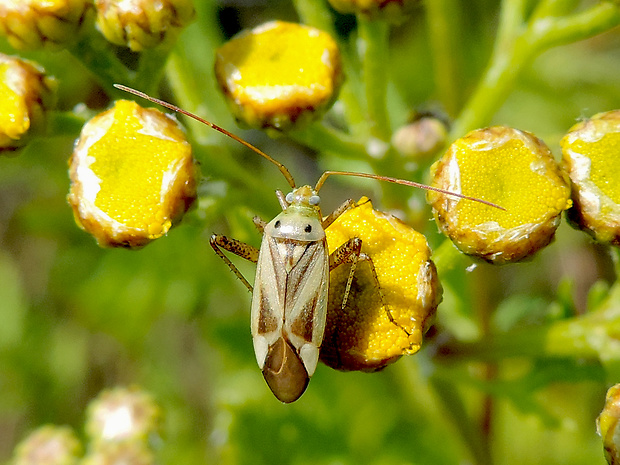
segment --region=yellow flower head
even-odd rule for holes
[[[34,63],[14,57],[0,54],[0,153],[7,155],[12,154],[17,149],[23,146],[29,141],[30,137],[44,131],[46,120],[46,112],[54,106],[56,82],[53,78],[45,76],[44,70]]]
[[[74,465],[78,463],[78,457],[81,453],[82,449],[81,445],[75,434],[70,428],[47,425],[39,428],[32,432],[16,446],[13,459],[10,463],[14,465],[51,464]]]
[[[121,100],[116,102],[114,108],[98,115],[85,125],[75,147],[70,163],[71,189],[67,198],[73,209],[77,223],[96,238],[100,246],[136,248],[164,235],[172,225],[178,222],[196,199],[197,169],[191,153],[191,148],[176,120],[154,109],[145,109],[130,101]]]
[[[341,308],[351,265],[340,265],[330,273],[329,300],[325,334],[320,353],[321,361],[335,369],[348,370],[375,371],[398,359],[402,355],[412,354],[420,350],[423,335],[429,327],[441,298],[442,291],[426,240],[423,235],[412,229],[391,215],[373,210],[371,202],[362,197],[356,207],[342,214],[326,231],[330,252],[356,236],[362,240],[362,252],[370,257],[376,271],[376,281],[369,261],[363,260],[358,262],[345,308]]]
[[[619,423],[620,415],[620,384],[616,384],[607,391],[604,407],[596,421],[598,434],[602,437],[604,450],[606,458],[609,464],[616,464],[620,463],[620,427]]]
[[[328,34],[317,29],[292,23],[274,21],[241,33],[220,47],[216,52],[215,74],[235,117],[250,127],[259,128],[271,128],[283,131],[320,117],[335,100],[342,80],[340,56],[336,43]]]
[[[426,196],[434,211],[436,220],[440,228],[462,252],[496,264],[509,263],[529,257],[537,251],[550,243],[560,222],[562,212],[571,206],[570,191],[566,174],[559,168],[547,146],[532,134],[507,127],[494,127],[473,131],[452,144],[441,160],[432,166],[433,186],[489,201],[501,206],[505,211],[479,203],[448,196],[431,191]]]
[[[420,3],[419,0],[328,0],[332,7],[336,10],[342,13],[350,13],[363,15],[370,19],[385,20],[395,23],[400,23],[406,18],[406,14],[410,12],[416,5]]]
[[[93,23],[94,12],[92,0],[0,0],[0,33],[5,36],[13,47],[20,50],[29,50],[45,48],[54,50],[62,48],[76,41],[84,30]]]
[[[152,48],[164,42],[175,40],[180,30],[192,21],[195,15],[195,11],[191,0],[162,0],[158,1],[146,0],[95,0],[97,12],[97,26],[108,41],[118,45],[125,46],[136,52],[142,51],[143,49]]]
[[[599,241],[620,245],[620,109],[597,115],[572,127],[569,132],[561,141],[564,164],[572,182],[572,197],[575,206],[568,211],[569,220],[578,227],[588,232]]]

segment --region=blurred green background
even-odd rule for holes
[[[102,88],[110,85],[70,51],[19,53],[42,64],[59,82],[58,122],[47,137],[34,141],[15,158],[0,157],[0,461],[8,461],[16,443],[31,429],[46,423],[67,424],[81,432],[86,405],[105,387],[136,384],[152,393],[165,411],[164,443],[159,453],[162,464],[286,464],[605,464],[595,425],[608,386],[620,380],[617,326],[620,303],[613,251],[562,223],[556,241],[529,262],[497,268],[481,263],[471,272],[468,259],[439,272],[446,292],[423,351],[374,374],[341,373],[320,365],[302,399],[291,405],[281,405],[269,391],[256,364],[249,332],[250,294],[211,250],[207,238],[216,231],[256,245],[261,241],[250,220],[255,213],[271,219],[280,209],[273,191],[287,185],[274,167],[217,133],[187,124],[204,174],[198,207],[165,237],[138,251],[100,249],[92,238],[77,227],[65,198],[69,188],[67,161],[84,118],[107,107],[110,98],[128,98],[119,94],[107,96]],[[418,8],[407,21],[391,28],[388,64],[387,106],[393,129],[403,124],[414,109],[438,109],[455,118],[472,93],[492,53],[500,16],[499,0],[441,1]],[[272,1],[216,2],[196,0],[197,20],[181,34],[168,62],[162,86],[148,89],[237,133],[287,165],[300,184],[315,181],[324,169],[373,170],[373,164],[320,150],[322,141],[304,144],[312,131],[275,139],[236,127],[213,80],[213,48],[240,29],[274,19],[296,21],[305,2]],[[528,61],[484,124],[503,124],[530,131],[544,140],[559,159],[559,139],[579,119],[620,107],[620,36],[617,27],[593,38],[555,47]],[[423,193],[404,189],[387,193],[375,183],[354,179],[330,179],[322,192],[326,212],[350,197],[369,195],[377,207],[401,209],[437,249],[443,240],[423,203]],[[350,51],[356,48],[356,17],[337,15],[322,2],[317,3]],[[430,160],[403,171],[380,173],[424,181]],[[586,9],[603,2],[546,1]],[[503,5],[522,4],[529,15],[541,1],[505,1]],[[359,69],[345,69],[352,85],[361,81]],[[245,276],[253,276],[253,264],[238,263]],[[444,21],[450,36],[442,37],[435,28]],[[445,38],[449,52],[436,49]],[[3,42],[4,53],[17,53]]]

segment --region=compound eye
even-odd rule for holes
[[[320,197],[317,195],[312,195],[309,199],[309,204],[315,206],[319,204],[320,202]]]
[[[278,229],[279,227],[280,229],[281,224],[280,220],[277,220],[274,224],[274,228]]]
[[[304,229],[305,232],[308,233],[312,232],[312,226],[309,224],[307,224]]]
[[[292,203],[294,199],[294,195],[293,192],[290,192],[286,195],[285,200],[290,204]]]

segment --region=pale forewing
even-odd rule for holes
[[[267,349],[284,333],[299,353],[305,344],[310,344],[318,349],[322,341],[326,316],[326,308],[329,274],[329,265],[325,239],[320,241],[306,242],[265,236],[262,243],[259,256],[252,303],[252,332],[258,364],[262,368]]]

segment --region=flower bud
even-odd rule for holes
[[[326,234],[330,253],[353,237],[362,239],[362,252],[371,258],[376,274],[375,280],[370,262],[366,260],[358,261],[344,310],[342,304],[352,265],[344,263],[331,271],[326,327],[320,353],[321,360],[330,367],[341,370],[376,371],[404,355],[416,353],[421,347],[423,335],[430,326],[437,307],[441,300],[442,291],[425,237],[391,215],[373,210],[371,202],[363,197],[355,207],[344,213],[326,229]]]
[[[191,0],[163,0],[155,2],[151,0],[95,0],[97,12],[97,26],[108,41],[118,45],[125,46],[136,52],[151,48],[166,42],[175,40],[181,29],[191,22],[196,14]]]
[[[601,437],[603,441],[604,453],[608,463],[611,465],[620,465],[620,427],[619,423],[620,415],[620,384],[616,384],[607,391],[604,408],[597,419],[596,424],[598,433]]]
[[[423,160],[429,158],[443,148],[446,143],[447,135],[447,128],[445,123],[438,119],[433,117],[424,116],[398,129],[394,134],[392,138],[392,144],[402,156],[418,160]]]
[[[46,117],[46,112],[54,106],[56,82],[53,78],[46,76],[44,70],[35,63],[6,55],[0,53],[0,153],[4,155],[14,154],[14,151],[22,147],[28,143],[31,137],[43,133],[45,129]]]
[[[443,157],[431,167],[433,186],[492,202],[504,208],[503,210],[479,203],[434,192],[427,193],[427,199],[433,208],[436,220],[440,228],[462,252],[495,264],[509,263],[530,257],[536,252],[550,243],[560,222],[562,212],[571,206],[568,178],[555,161],[548,147],[532,134],[507,127],[493,127],[473,131],[453,143]]]
[[[365,16],[370,19],[385,20],[395,23],[401,23],[411,11],[420,2],[417,0],[328,0],[332,7],[340,13],[350,14],[357,14]]]
[[[328,34],[317,29],[292,23],[274,21],[262,25],[252,30],[240,33],[217,50],[215,65],[216,77],[234,116],[240,121],[253,128],[269,128],[285,131],[320,118],[335,100],[343,78],[339,51],[335,42]]]
[[[568,211],[568,218],[573,225],[587,232],[600,242],[620,245],[620,173],[620,164],[618,158],[620,143],[620,109],[597,115],[572,127],[569,132],[562,140],[563,161],[572,183],[572,198],[575,206]]]
[[[29,435],[17,445],[12,463],[12,465],[74,465],[78,463],[78,457],[81,452],[81,446],[79,441],[71,429],[67,427],[61,427],[48,425],[39,428]]]
[[[94,236],[101,247],[118,247],[139,248],[167,233],[171,226],[178,223],[196,199],[197,167],[191,153],[191,148],[176,120],[155,109],[145,109],[130,101],[121,100],[116,102],[115,107],[96,116],[85,125],[75,146],[70,162],[71,189],[68,198],[78,225]]]
[[[152,438],[159,436],[161,425],[161,411],[151,395],[134,387],[135,388],[116,388],[104,391],[89,405],[86,422],[86,432],[94,449],[102,449],[112,444],[141,443],[147,445]]]
[[[13,47],[20,50],[32,50],[44,48],[54,50],[63,48],[77,40],[82,32],[90,25],[94,16],[94,12],[92,0],[18,0],[2,0],[0,4],[0,33],[5,36]]]

